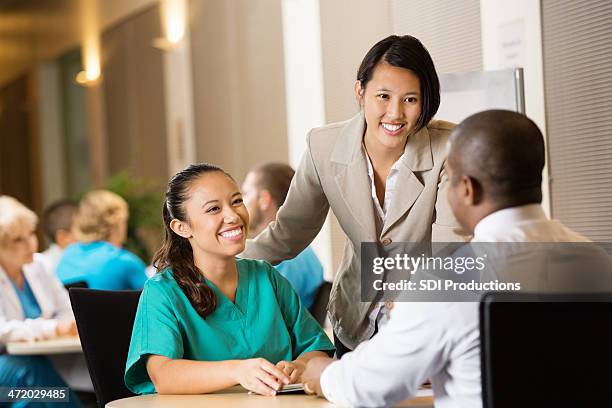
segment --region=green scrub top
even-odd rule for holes
[[[155,389],[146,370],[146,357],[151,354],[165,356],[172,359],[184,359],[200,361],[215,361],[256,358],[264,358],[275,364],[282,360],[291,361],[308,351],[327,351],[331,355],[335,348],[320,326],[303,305],[289,282],[267,262],[247,259],[237,259],[238,281],[235,303],[231,302],[213,283],[205,279],[216,295],[217,307],[214,312],[203,319],[196,311],[173,277],[171,269],[155,275],[146,282],[137,309],[126,366],[125,381],[127,388],[137,394],[154,393]]]

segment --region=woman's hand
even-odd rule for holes
[[[303,361],[297,360],[293,361],[281,361],[276,364],[276,367],[282,370],[289,378],[289,384],[297,383],[305,369],[306,365]]]
[[[78,334],[77,328],[75,320],[66,320],[62,321],[58,321],[58,323],[56,329],[56,335],[59,336],[77,336]]]
[[[258,394],[265,395],[274,396],[283,384],[289,384],[289,378],[282,370],[263,358],[256,358],[245,360],[239,360],[235,370],[235,378],[237,382],[245,388]]]

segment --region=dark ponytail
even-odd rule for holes
[[[220,172],[230,176],[219,167],[205,163],[201,164],[193,164],[178,173],[169,181],[162,210],[165,234],[162,246],[156,252],[153,259],[153,265],[160,272],[168,268],[172,269],[174,278],[199,315],[204,318],[216,309],[216,298],[212,289],[205,283],[201,272],[194,262],[192,247],[188,240],[176,234],[170,227],[170,223],[174,218],[186,223],[187,219],[183,203],[189,198],[187,192],[192,182],[205,173]]]

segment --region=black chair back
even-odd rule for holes
[[[609,381],[612,364],[612,295],[542,295],[532,294],[490,293],[484,296],[480,304],[480,328],[483,402],[484,408],[549,407],[608,407],[612,405],[612,388]]]
[[[124,375],[125,367],[135,315],[141,291],[108,291],[77,288],[71,288],[69,293],[84,353],[96,395],[98,406],[102,408],[109,402],[117,399],[135,396],[124,385]]]
[[[318,322],[322,326],[324,325],[327,313],[327,308],[329,300],[332,284],[331,282],[324,281],[319,287],[315,296],[314,302],[310,308],[310,311],[313,316]]]
[[[64,284],[64,286],[66,290],[70,290],[72,288],[88,288],[88,283],[85,281],[76,281],[70,283]]]

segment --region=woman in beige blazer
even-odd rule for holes
[[[320,230],[330,207],[348,238],[341,263],[335,278],[328,307],[339,356],[372,336],[392,303],[362,302],[360,286],[360,259],[362,242],[380,242],[383,246],[393,242],[455,241],[461,238],[454,233],[456,223],[447,203],[445,166],[447,137],[453,125],[443,121],[431,120],[440,105],[439,82],[431,57],[419,40],[410,36],[390,36],[375,44],[365,56],[358,71],[355,93],[362,111],[351,119],[312,130],[307,137],[307,147],[293,180],[285,202],[278,212],[276,221],[249,243],[242,256],[267,260],[274,264],[294,257],[310,244]]]

